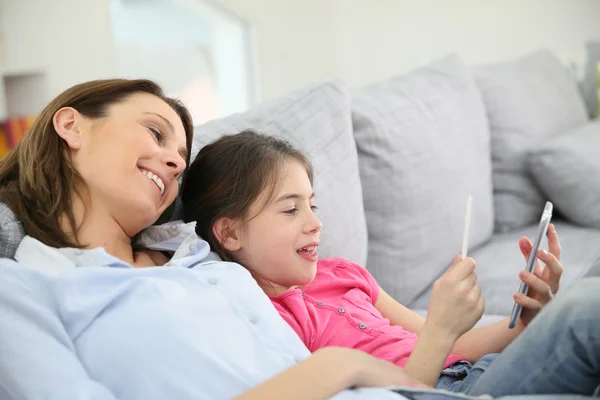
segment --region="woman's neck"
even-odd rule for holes
[[[67,218],[63,218],[61,222],[63,229],[68,235],[77,237],[78,242],[90,249],[100,247],[104,248],[106,252],[132,265],[137,266],[141,261],[144,265],[149,263],[146,257],[138,257],[140,254],[133,251],[131,238],[119,223],[100,207],[89,206],[85,209],[80,199],[74,201],[73,206],[75,221],[78,228],[76,233],[73,233]]]

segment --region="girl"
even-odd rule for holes
[[[560,359],[559,365],[574,364],[559,370],[545,364],[555,362],[559,349],[553,345],[565,323],[557,315],[559,308],[551,309],[509,347],[509,345],[557,292],[562,271],[558,238],[553,225],[549,231],[550,253],[540,252],[539,257],[547,266],[544,270],[538,265],[535,275],[522,272],[519,277],[531,287],[527,296],[515,295],[515,300],[525,308],[518,329],[508,330],[508,319],[487,327],[471,329],[481,316],[484,308],[480,288],[476,281],[474,260],[456,258],[447,272],[435,282],[426,320],[399,304],[381,289],[366,269],[344,259],[317,260],[321,223],[316,214],[312,169],[306,158],[285,141],[247,131],[235,135],[223,137],[200,151],[184,179],[182,198],[185,221],[197,221],[196,230],[224,260],[234,261],[246,267],[283,317],[312,352],[330,346],[352,347],[403,367],[410,376],[431,386],[461,392],[498,395],[534,393],[593,393],[600,379],[600,371],[574,370],[590,354],[577,350],[581,344],[567,338],[569,357]],[[527,259],[533,245],[523,237],[518,244]],[[600,357],[597,342],[592,345],[594,357]],[[494,356],[487,354],[503,352],[491,366]]]

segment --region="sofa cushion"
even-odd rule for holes
[[[540,51],[514,61],[479,68],[475,70],[478,85],[485,103],[491,130],[492,142],[494,201],[497,231],[505,231],[527,225],[537,220],[544,206],[545,200],[529,175],[526,161],[527,151],[541,141],[584,123],[589,119],[575,80],[568,71],[553,55],[546,51]]]
[[[341,82],[336,81],[317,85],[288,94],[278,99],[264,103],[246,112],[208,122],[195,128],[192,157],[205,145],[225,134],[233,134],[247,129],[284,138],[307,155],[313,164],[315,175],[314,184],[318,214],[324,225],[321,235],[319,257],[344,257],[362,265],[366,263],[367,245],[367,235],[356,149],[352,131],[350,111],[350,98],[345,87]]]
[[[22,225],[10,208],[4,203],[0,203],[0,258],[8,258],[13,259],[20,242],[22,241],[26,234]]]
[[[518,275],[520,270],[524,269],[526,264],[517,244],[521,236],[534,237],[538,227],[537,223],[505,233],[497,233],[488,244],[472,252],[472,256],[477,262],[476,271],[485,301],[485,314],[510,315],[513,305],[513,294],[517,292],[520,283]],[[561,260],[564,270],[561,280],[561,288],[566,287],[587,274],[594,275],[589,271],[592,265],[600,256],[600,230],[577,226],[559,219],[553,218],[562,249]],[[427,308],[430,296],[430,288],[417,300],[410,305],[411,308],[422,309]],[[600,262],[596,267],[596,274],[599,273]],[[543,248],[547,249],[547,243],[543,243]]]
[[[368,268],[383,288],[399,301],[409,303],[437,276],[446,268],[461,248],[467,195],[474,195],[470,245],[474,248],[489,239],[493,229],[493,209],[491,180],[490,137],[484,107],[471,72],[456,56],[452,55],[408,74],[366,87],[356,92],[353,97],[353,123],[358,152],[369,239]]]
[[[578,224],[600,229],[600,158],[598,154],[600,147],[600,121],[596,121],[543,143],[538,146],[531,151],[528,160],[532,175],[544,194],[552,201],[559,212],[569,220]]]

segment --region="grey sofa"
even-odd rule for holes
[[[553,55],[543,50],[516,60],[472,69],[465,66],[457,55],[452,55],[409,73],[353,91],[340,81],[321,83],[262,104],[246,112],[196,126],[193,153],[217,137],[250,128],[265,133],[284,137],[308,154],[314,166],[316,200],[324,226],[321,237],[320,257],[344,256],[368,268],[384,289],[402,303],[415,309],[426,310],[432,284],[446,269],[461,246],[466,199],[470,193],[474,197],[469,252],[477,262],[477,271],[486,301],[486,314],[508,315],[512,306],[512,295],[518,287],[518,272],[525,264],[518,247],[519,237],[534,235],[546,199],[554,202],[556,211],[554,219],[563,249],[562,260],[564,266],[563,287],[583,276],[600,256],[600,159],[590,149],[600,149],[600,124],[591,121],[574,79]]]
[[[425,314],[433,281],[444,272],[461,247],[466,198],[471,193],[474,198],[469,253],[477,262],[477,273],[483,289],[488,317],[507,315],[512,307],[512,296],[518,285],[518,271],[525,266],[517,244],[520,237],[534,235],[545,199],[555,202],[555,223],[562,243],[563,287],[588,273],[600,276],[600,158],[595,154],[600,147],[600,121],[590,121],[573,78],[554,56],[542,50],[518,60],[474,69],[467,68],[455,54],[412,72],[362,89],[351,90],[341,81],[324,82],[262,104],[246,112],[196,126],[193,153],[217,137],[250,128],[286,138],[310,157],[315,169],[316,200],[324,226],[321,236],[320,257],[342,256],[367,267],[386,291],[404,304]],[[0,206],[1,254],[12,255],[24,232],[9,210]],[[178,219],[177,207],[171,219]]]

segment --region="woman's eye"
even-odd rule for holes
[[[296,213],[297,209],[297,208],[293,207],[295,208],[293,208],[289,210],[284,211],[284,213],[290,215],[294,215]]]
[[[161,132],[157,128],[153,127],[148,127],[149,131],[155,136],[156,140],[160,142],[162,140],[163,136]]]
[[[318,210],[318,207],[314,205],[312,205],[311,208],[312,211],[315,212]]]

